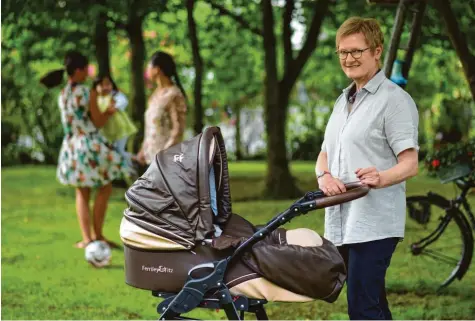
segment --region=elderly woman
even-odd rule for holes
[[[405,217],[405,181],[418,173],[418,113],[415,103],[408,93],[386,78],[384,72],[380,70],[380,61],[383,49],[383,36],[379,24],[373,19],[354,17],[344,22],[336,34],[336,52],[344,73],[353,81],[336,100],[332,114],[326,127],[324,141],[315,166],[319,188],[327,195],[335,195],[345,191],[344,182],[359,180],[372,188],[366,197],[347,203],[327,208],[325,216],[325,236],[337,246],[346,262],[348,271],[347,290],[348,312],[350,319],[392,319],[385,293],[385,276],[397,243],[404,237]]]

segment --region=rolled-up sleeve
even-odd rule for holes
[[[412,148],[419,149],[418,140],[418,130],[419,118],[417,108],[412,98],[406,96],[406,99],[402,99],[394,105],[388,107],[386,111],[385,118],[384,128],[387,139],[390,146],[396,156],[403,151]]]
[[[325,140],[324,140],[321,145],[321,152],[327,152],[326,147]]]

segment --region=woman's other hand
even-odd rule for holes
[[[368,185],[372,188],[379,188],[383,187],[381,176],[379,171],[374,167],[370,167],[366,168],[359,168],[355,171],[355,175],[356,173],[358,179],[364,184]]]

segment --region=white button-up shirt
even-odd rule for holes
[[[382,70],[380,71],[358,92],[350,113],[348,109],[348,95],[353,84],[346,88],[337,100],[326,128],[322,150],[327,153],[329,170],[333,176],[338,178],[344,183],[358,181],[355,172],[358,168],[376,167],[377,171],[383,171],[397,165],[397,155],[404,150],[412,148],[418,149],[418,113],[415,103],[408,93],[388,79]],[[372,189],[365,197],[325,209],[325,237],[336,245],[365,242],[392,237],[404,237],[404,230],[406,214],[405,182],[384,188]]]

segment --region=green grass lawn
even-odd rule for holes
[[[126,285],[124,281],[123,254],[114,250],[112,266],[106,269],[94,269],[85,262],[83,250],[76,249],[72,246],[80,237],[75,211],[74,191],[57,183],[55,179],[55,167],[19,167],[2,170],[1,222],[2,260],[2,319],[158,319],[155,310],[158,300],[147,291],[136,289]],[[407,239],[398,247],[387,275],[387,286],[394,319],[475,319],[475,265],[467,274],[462,282],[455,282],[446,291],[436,295],[432,289],[436,284],[434,278],[443,268],[436,264],[426,264],[408,255],[406,242],[417,233],[415,223],[408,221]],[[263,186],[265,167],[264,163],[230,163],[233,210],[256,224],[263,223],[290,205],[292,201],[244,201],[257,198]],[[346,295],[344,290],[338,300],[332,304],[320,301],[302,304],[292,303],[269,303],[267,309],[270,319],[347,319],[346,308]],[[126,204],[123,198],[124,189],[115,189],[109,208],[105,225],[105,236],[120,242],[118,233],[120,220]],[[452,185],[440,185],[437,180],[421,176],[408,182],[408,194],[422,194],[431,189],[448,196],[455,195]],[[302,190],[313,190],[316,186],[313,171],[314,163],[293,163],[292,169]],[[309,227],[323,234],[323,209],[293,220],[286,228]],[[190,313],[191,317],[214,319],[225,319],[224,312],[197,311]],[[470,202],[475,206],[475,197],[471,195]]]

